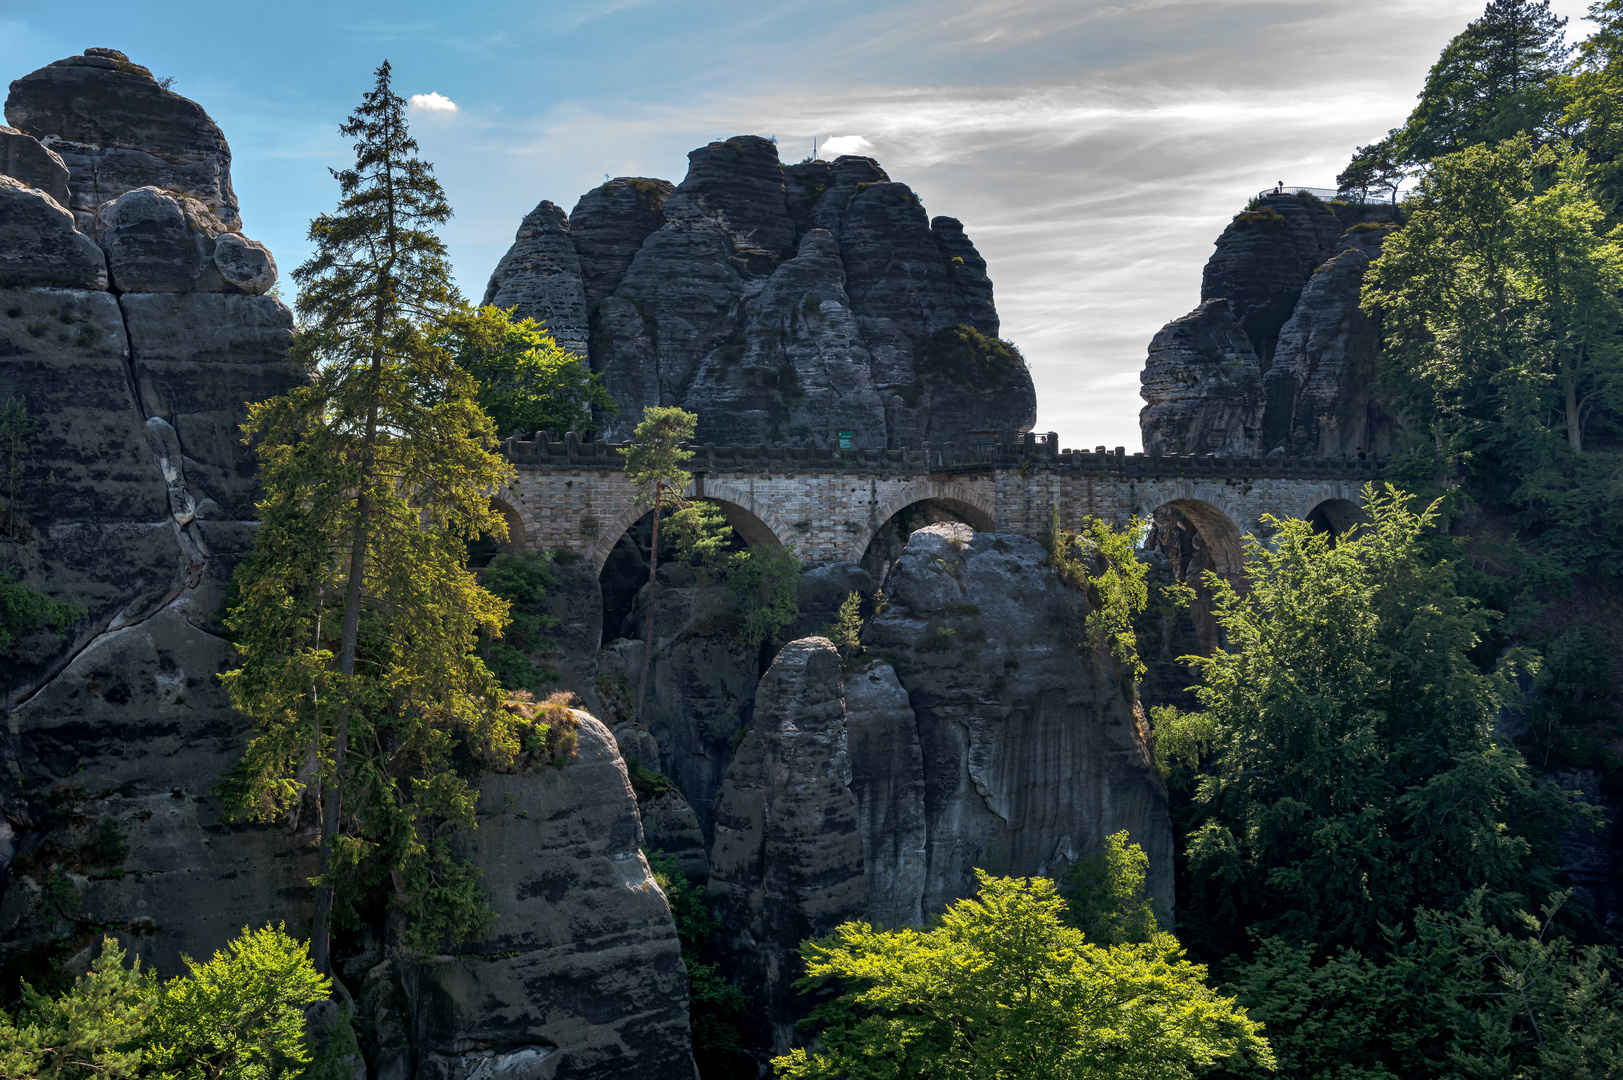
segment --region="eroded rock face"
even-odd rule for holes
[[[514,244],[495,269],[482,302],[512,309],[514,318],[530,318],[543,323],[560,346],[584,356],[587,350],[587,325],[586,302],[580,261],[570,235],[570,223],[561,208],[544,199],[521,223]]]
[[[922,904],[928,872],[928,834],[925,813],[925,778],[917,719],[908,694],[889,664],[878,660],[845,677],[844,690],[852,778],[850,788],[857,801],[866,880],[866,920],[885,929],[922,925],[925,915]]]
[[[570,235],[578,254],[588,310],[614,291],[646,239],[664,224],[663,203],[675,187],[669,181],[638,177],[623,177],[612,180],[582,195],[570,215]]]
[[[1205,301],[1195,311],[1166,325],[1151,341],[1148,358],[1141,374],[1141,396],[1147,401],[1139,415],[1146,453],[1253,453],[1261,441],[1263,408],[1260,365],[1250,341],[1225,298]]]
[[[654,621],[654,652],[643,710],[638,720],[657,743],[659,759],[645,763],[669,775],[708,829],[739,730],[749,725],[756,700],[759,667],[756,651],[706,623],[706,598],[698,588],[661,586]],[[620,639],[600,665],[621,679],[628,698],[633,698],[641,667],[642,641]],[[624,623],[621,633],[642,635],[645,593]]]
[[[0,176],[0,283],[100,290],[108,288],[107,264],[98,246],[75,229],[72,216],[44,192],[8,176]]]
[[[70,209],[84,222],[104,203],[138,187],[149,186],[186,194],[200,201],[231,230],[241,225],[230,175],[231,152],[221,131],[200,105],[159,85],[150,71],[116,50],[95,48],[80,56],[62,59],[12,82],[4,109],[8,123],[57,153],[69,171]]]
[[[129,191],[99,208],[96,222],[101,245],[106,252],[113,290],[123,293],[206,293],[239,292],[257,296],[268,292],[278,278],[274,259],[262,244],[228,232],[226,226],[198,200],[147,186]]]
[[[607,439],[627,438],[648,404],[681,405],[699,413],[699,441],[835,445],[842,430],[859,449],[964,440],[972,430],[1029,428],[1035,417],[1034,389],[1023,360],[1005,348],[997,365],[946,363],[936,336],[962,326],[989,337],[974,348],[992,349],[999,326],[985,263],[954,218],[928,219],[915,194],[865,157],[783,166],[771,141],[742,135],[692,151],[688,175],[679,186],[638,178],[618,178],[583,196],[569,220],[553,207],[543,228],[533,213],[492,280],[491,300],[521,311],[573,312],[574,296],[583,296],[590,330],[589,355],[618,409],[595,419]]]
[[[68,169],[58,154],[46,148],[35,139],[7,125],[0,125],[0,173],[46,193],[66,210],[70,203]]]
[[[692,1077],[685,968],[668,906],[639,849],[644,839],[626,771],[610,732],[591,715],[577,711],[579,747],[573,760],[563,770],[545,766],[517,775],[490,775],[482,778],[478,827],[458,842],[462,852],[483,870],[482,883],[498,919],[489,937],[464,950],[476,956],[440,957],[408,967],[402,980],[418,1023],[415,1042],[423,1064],[419,1075],[459,1080],[499,1076],[687,1080]]]
[[[919,903],[926,915],[975,892],[974,867],[1009,875],[1055,874],[1123,828],[1149,854],[1148,891],[1170,908],[1173,900],[1172,836],[1165,797],[1110,659],[1078,648],[1088,608],[1082,595],[1062,583],[1045,563],[1045,549],[1029,537],[975,532],[963,524],[936,524],[915,531],[883,586],[890,603],[869,625],[868,648],[896,656],[896,674],[916,717],[922,767],[926,862],[922,879],[902,848],[889,855],[893,887],[883,902],[894,911],[911,910],[914,881],[923,887]],[[871,724],[875,732],[900,747],[898,762],[909,758],[899,696],[876,686],[873,715],[892,718]],[[913,780],[909,767],[889,765],[868,791],[889,793],[869,805],[892,807]],[[885,811],[904,823],[909,814],[901,808]]]
[[[1317,269],[1303,290],[1291,318],[1280,331],[1273,363],[1261,382],[1266,403],[1261,446],[1266,451],[1282,445],[1290,455],[1331,457],[1352,456],[1362,451],[1378,457],[1390,454],[1393,423],[1379,385],[1380,330],[1378,320],[1362,312],[1359,301],[1364,276],[1390,230],[1378,229],[1350,233],[1339,241],[1332,256]]]
[[[805,638],[785,645],[758,686],[753,725],[732,761],[717,806],[707,896],[721,924],[718,949],[726,969],[751,998],[762,1041],[781,1054],[795,1041],[794,1022],[810,1009],[791,989],[798,967],[797,945],[806,938],[828,933],[842,921],[861,916],[866,903],[862,844],[848,748],[839,655],[825,638]]]
[[[1166,325],[1152,341],[1142,376],[1140,425],[1146,453],[1247,454],[1280,451],[1294,455],[1337,456],[1390,450],[1392,423],[1378,385],[1379,328],[1358,309],[1362,277],[1396,211],[1388,205],[1326,204],[1309,196],[1281,195],[1260,198],[1226,228],[1204,270],[1200,308]]]

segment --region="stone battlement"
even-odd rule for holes
[[[695,455],[688,467],[695,473],[733,472],[932,473],[976,472],[1022,465],[1130,478],[1167,479],[1185,476],[1302,479],[1329,477],[1374,479],[1384,466],[1377,460],[1272,456],[1127,454],[1125,448],[1084,450],[1058,447],[1056,435],[1030,433],[1017,440],[893,449],[839,449],[830,447],[759,444],[746,446],[686,445]],[[502,444],[505,457],[518,467],[621,470],[627,442],[582,441],[574,431],[557,440],[555,433],[538,431],[530,441],[511,437]]]

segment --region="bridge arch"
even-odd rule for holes
[[[1315,532],[1327,533],[1333,538],[1340,537],[1356,524],[1366,520],[1363,510],[1357,503],[1345,498],[1329,498],[1320,502],[1306,515],[1306,519]]]
[[[995,506],[987,494],[961,483],[920,480],[872,506],[867,525],[852,544],[851,557],[860,562],[880,581],[888,569],[889,556],[875,554],[875,546],[893,534],[896,525],[909,510],[923,509],[925,518],[921,524],[937,520],[957,520],[978,531],[996,531]]]

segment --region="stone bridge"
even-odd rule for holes
[[[1241,570],[1241,537],[1259,531],[1262,514],[1312,519],[1338,532],[1358,515],[1361,487],[1379,475],[1379,462],[1317,458],[1128,455],[1124,449],[1062,450],[1051,432],[998,443],[891,450],[847,450],[795,446],[695,447],[689,495],[716,502],[742,540],[752,544],[794,545],[805,565],[863,559],[874,539],[899,513],[920,503],[981,530],[1042,535],[1056,517],[1061,528],[1075,530],[1089,514],[1122,525],[1164,507],[1176,508],[1198,529],[1220,574],[1233,575]],[[509,548],[573,552],[601,569],[619,539],[648,509],[622,471],[622,443],[581,442],[572,432],[559,441],[540,431],[533,440],[508,439],[503,448],[519,475],[493,499],[509,521]]]

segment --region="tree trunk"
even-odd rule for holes
[[[374,351],[372,359],[372,392],[368,410],[360,488],[357,497],[339,656],[339,669],[346,679],[343,701],[335,715],[332,780],[323,793],[323,816],[318,871],[320,876],[310,952],[318,974],[331,976],[330,931],[333,897],[333,845],[339,829],[347,757],[350,711],[349,681],[354,672],[358,641],[358,628],[369,535],[370,498],[368,488],[372,478],[378,405],[377,388],[382,362],[381,351]]]
[[[655,601],[657,588],[656,575],[659,544],[659,532],[663,482],[656,484],[650,554],[650,568],[644,640],[645,644],[635,705],[633,719],[640,719],[651,663],[651,657],[654,641],[654,627]]]
[[[1567,426],[1567,437],[1570,445],[1574,452],[1581,454],[1583,450],[1581,407],[1577,397],[1576,378],[1567,378],[1564,393],[1564,404]]]

